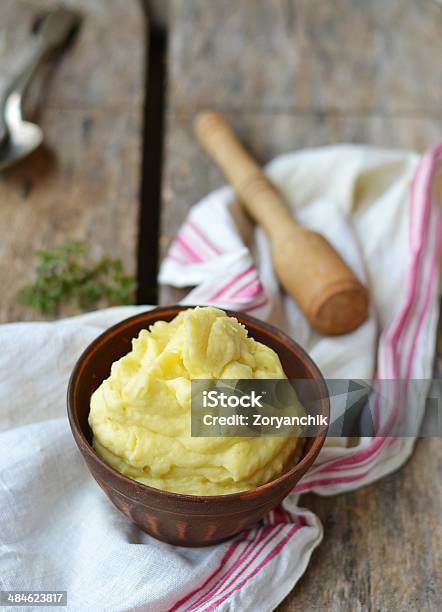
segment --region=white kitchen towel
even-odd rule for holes
[[[413,438],[362,438],[356,446],[348,447],[340,440],[329,440],[315,465],[286,500],[260,524],[232,540],[210,548],[186,549],[162,544],[135,528],[113,507],[90,476],[73,441],[66,418],[65,397],[69,374],[82,349],[106,327],[147,307],[127,307],[104,310],[54,323],[19,323],[0,326],[0,586],[2,590],[68,590],[68,610],[144,610],[159,612],[170,610],[272,610],[296,584],[323,534],[318,518],[298,505],[299,494],[310,490],[325,495],[358,488],[398,468],[412,452]],[[431,379],[437,316],[437,274],[442,222],[432,194],[432,180],[442,161],[442,145],[421,158],[412,153],[353,146],[337,146],[286,155],[269,164],[268,172],[303,223],[324,233],[369,287],[372,300],[370,320],[350,335],[325,339],[312,331],[293,302],[281,293],[272,271],[267,240],[260,230],[251,228],[240,213],[230,189],[221,189],[194,206],[162,265],[160,281],[178,286],[194,286],[183,303],[213,304],[252,313],[284,329],[308,350],[327,378]],[[378,420],[386,433],[402,407],[400,400],[385,412],[379,407]],[[418,416],[423,410],[423,400],[415,406]]]

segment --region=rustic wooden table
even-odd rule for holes
[[[168,96],[166,145],[161,237],[163,253],[194,201],[224,182],[220,174],[194,141],[190,124],[195,111],[212,107],[225,113],[255,156],[264,162],[281,153],[295,149],[337,142],[358,142],[423,150],[442,139],[442,64],[437,58],[442,58],[442,7],[432,0],[399,0],[363,2],[356,0],[340,0],[330,3],[314,0],[219,0],[171,0],[169,17]],[[438,610],[442,604],[442,533],[441,440],[420,440],[411,461],[400,471],[362,490],[330,498],[304,496],[302,503],[316,512],[324,524],[325,536],[302,579],[278,609],[282,612],[298,610],[333,610],[337,612],[360,610]],[[173,300],[177,294],[166,288],[162,290],[162,302]]]
[[[0,303],[0,321],[23,320],[41,318],[38,314],[17,302],[16,295],[19,288],[32,277],[35,269],[33,251],[73,240],[87,241],[95,255],[105,251],[122,258],[130,272],[135,270],[143,121],[145,36],[142,10],[138,3],[121,0],[70,0],[65,3],[77,9],[83,14],[83,23],[73,45],[59,58],[43,84],[46,91],[37,118],[45,133],[45,144],[27,159],[0,175],[0,277],[2,296]],[[15,64],[35,19],[45,7],[54,3],[49,0],[2,0],[0,11],[0,54],[2,65],[0,85]]]
[[[169,19],[168,96],[162,214],[161,245],[163,253],[192,203],[224,181],[195,143],[190,129],[194,111],[208,107],[224,111],[257,158],[264,162],[283,151],[341,141],[360,142],[422,150],[439,140],[442,132],[442,37],[442,9],[435,0],[374,0],[370,2],[343,0],[327,3],[316,0],[171,0]],[[46,144],[29,159],[0,176],[0,321],[36,319],[38,315],[16,303],[16,290],[33,275],[32,251],[75,238],[88,241],[95,252],[106,251],[123,258],[129,270],[135,270],[143,124],[145,32],[141,9],[136,0],[70,0],[66,3],[80,8],[85,18],[78,39],[60,60],[46,85],[45,104],[38,119],[46,133]],[[420,440],[412,459],[401,471],[359,491],[331,498],[305,496],[302,503],[316,512],[325,525],[323,545],[315,552],[307,572],[278,610],[440,610],[442,595],[441,441]],[[5,67],[27,33],[36,10],[50,3],[45,0],[2,0],[0,24],[0,56]],[[174,293],[164,288],[161,302],[172,301]]]

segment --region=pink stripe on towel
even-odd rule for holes
[[[204,260],[202,256],[194,250],[182,236],[178,234],[175,241],[188,256],[193,262],[203,262]]]
[[[272,561],[274,557],[279,554],[295,534],[300,528],[300,525],[294,525],[283,539],[277,543],[273,549],[269,551],[263,561],[247,576],[240,582],[234,585],[234,587],[231,591],[209,606],[206,610],[214,610],[235,593],[239,590]]]
[[[187,224],[199,237],[206,245],[215,255],[219,255],[222,254],[220,250],[216,247],[202,231],[193,221],[189,219],[187,222]]]
[[[219,289],[212,295],[209,297],[209,301],[213,301],[220,298],[222,296],[233,286],[240,280],[254,269],[255,265],[252,263],[244,270],[240,273],[235,276],[231,279],[223,286]]]

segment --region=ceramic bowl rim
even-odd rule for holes
[[[76,362],[69,380],[67,392],[67,410],[70,427],[77,446],[82,454],[87,454],[91,461],[97,463],[112,477],[132,488],[153,496],[176,501],[197,503],[224,502],[253,498],[265,491],[273,488],[287,480],[291,480],[296,473],[303,471],[305,464],[316,457],[324,444],[328,426],[322,426],[320,434],[313,437],[313,442],[308,450],[292,468],[277,478],[255,488],[233,493],[214,495],[197,495],[178,493],[155,488],[135,480],[119,472],[104,461],[94,450],[77,421],[74,412],[76,401],[75,391],[85,367],[85,363],[97,349],[124,330],[127,326],[132,324],[138,319],[142,320],[149,315],[153,315],[153,320],[146,322],[146,326],[153,324],[156,320],[162,320],[161,315],[197,307],[198,305],[174,305],[159,306],[136,314],[123,320],[108,328],[92,341],[82,353]],[[274,338],[283,339],[299,360],[300,356],[313,375],[312,379],[323,389],[322,399],[325,403],[324,407],[329,417],[330,405],[326,383],[319,369],[305,350],[294,340],[275,326],[239,311],[221,309],[230,316],[238,317],[242,320],[262,328],[266,331],[271,333]],[[305,471],[312,467],[308,465]]]

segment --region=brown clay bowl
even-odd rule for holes
[[[158,320],[170,321],[184,307],[171,306],[151,310],[128,319],[110,328],[93,341],[80,357],[72,373],[68,390],[68,416],[73,435],[92,475],[114,505],[141,529],[156,538],[172,544],[184,546],[202,546],[211,545],[233,536],[256,523],[282,501],[311,466],[324,443],[326,430],[322,430],[320,436],[307,438],[300,461],[291,469],[278,478],[258,488],[238,493],[213,496],[199,496],[171,493],[144,485],[121,474],[108,465],[96,454],[91,445],[92,435],[88,423],[90,400],[92,393],[110,373],[111,364],[131,350],[131,341],[140,331]],[[325,382],[318,368],[304,350],[288,336],[272,326],[238,312],[227,312],[245,325],[251,337],[273,348],[278,354],[287,377],[291,379],[313,379],[309,389],[319,403],[319,412],[329,418],[329,403]]]

